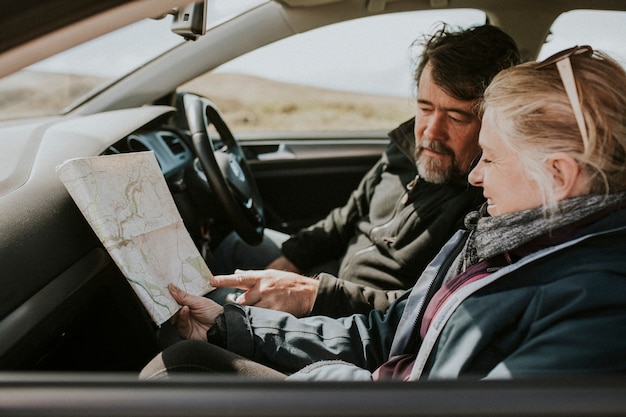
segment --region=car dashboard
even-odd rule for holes
[[[168,106],[147,106],[140,108],[114,111],[85,117],[42,121],[33,125],[15,127],[22,136],[29,131],[28,145],[21,148],[12,170],[7,167],[2,179],[0,206],[3,211],[0,242],[4,255],[0,260],[2,291],[0,295],[0,370],[137,370],[160,349],[157,329],[83,217],[55,173],[55,167],[68,159],[137,151],[153,151],[169,184],[179,183],[186,168],[192,161],[193,154],[182,138],[183,133],[171,127],[170,120],[176,109]]]
[[[161,129],[145,129],[132,134],[117,143],[110,146],[103,155],[135,152],[150,151],[154,153],[164,176],[167,179],[172,179],[179,175],[192,160],[193,154],[181,136],[181,133],[172,128],[167,130]]]

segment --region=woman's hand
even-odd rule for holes
[[[173,298],[183,307],[172,317],[171,322],[177,329],[180,336],[185,339],[192,339],[196,340],[207,341],[207,332],[215,323],[216,318],[224,311],[223,307],[217,303],[207,298],[190,294],[172,284],[168,284],[168,288]]]

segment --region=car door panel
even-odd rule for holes
[[[343,205],[352,191],[357,187],[361,179],[380,157],[389,140],[384,134],[376,137],[350,138],[341,137],[310,140],[310,139],[282,141],[273,144],[267,141],[256,143],[249,141],[242,142],[251,168],[262,196],[266,213],[267,227],[291,233],[324,217],[332,209]]]

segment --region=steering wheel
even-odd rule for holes
[[[183,100],[185,112],[191,135],[193,147],[210,186],[239,236],[247,243],[251,245],[258,245],[263,238],[264,220],[263,206],[257,186],[243,152],[215,105],[208,99],[191,94],[185,94]],[[212,124],[215,126],[223,145],[220,149],[216,149],[207,128]]]

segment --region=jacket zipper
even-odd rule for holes
[[[462,250],[469,236],[467,232],[463,239],[459,242],[457,244],[450,253],[455,255],[446,257],[446,262],[441,264],[437,270],[435,276],[430,281],[426,293],[417,313],[411,332],[411,337],[410,339],[414,345],[416,340],[415,335],[419,335],[419,331],[425,310],[433,296],[439,288],[435,290],[433,288],[434,282],[441,281],[446,277],[442,276],[446,274]]]
[[[373,226],[370,231],[370,236],[375,232],[385,227],[387,227],[393,222],[396,215],[399,211],[405,204],[404,199],[408,194],[408,192],[405,192],[396,203],[393,210],[392,214],[389,220],[385,223],[381,225]],[[358,257],[374,249],[377,245],[372,244],[355,252],[348,262],[345,267],[345,271],[349,270],[353,264],[353,260]],[[395,237],[384,237],[383,240],[390,242]]]

